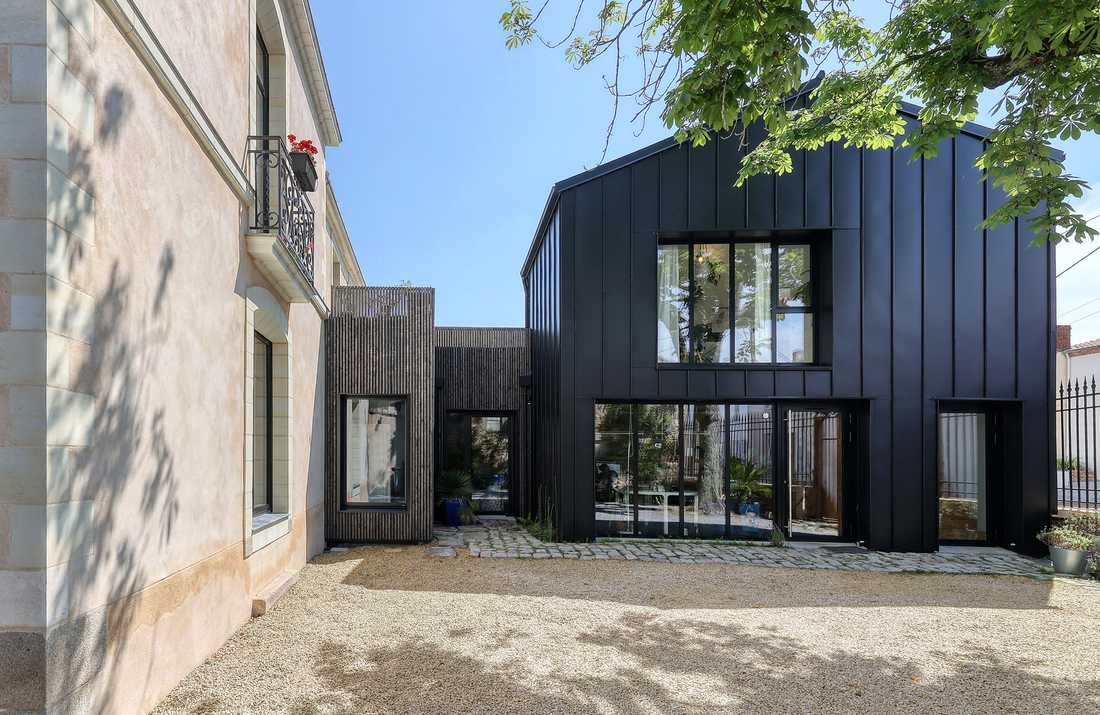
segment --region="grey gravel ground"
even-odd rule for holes
[[[1084,582],[984,576],[852,573],[713,564],[505,559],[430,556],[423,547],[366,547],[324,556],[307,566],[291,591],[266,616],[253,621],[170,694],[157,713],[567,712],[642,713],[780,712],[1100,713],[1100,588]]]

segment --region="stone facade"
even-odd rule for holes
[[[146,711],[250,617],[255,594],[270,591],[323,548],[324,444],[322,329],[336,266],[341,284],[363,281],[326,180],[324,153],[317,157],[318,187],[309,197],[315,215],[314,276],[307,297],[286,293],[282,277],[254,260],[246,240],[252,203],[247,137],[255,132],[256,27],[261,27],[280,70],[272,73],[272,132],[291,132],[329,146],[340,141],[305,0],[179,0],[7,0],[0,8],[0,305],[0,709],[127,713]],[[274,334],[276,416],[272,463],[281,469],[277,501],[287,513],[260,528],[251,520],[251,331]]]

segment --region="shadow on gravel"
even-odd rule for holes
[[[329,692],[326,697],[299,700],[290,710],[295,715],[385,710],[396,712],[713,712],[717,709],[741,712],[811,711],[834,712],[862,709],[871,712],[1003,712],[1034,708],[1041,711],[1096,712],[1100,682],[1094,678],[1071,683],[1048,678],[1006,664],[992,651],[942,655],[940,676],[926,680],[918,664],[901,656],[886,658],[824,648],[809,652],[804,642],[778,635],[770,628],[749,628],[690,619],[671,619],[643,614],[626,614],[611,623],[578,634],[578,643],[599,647],[608,660],[597,675],[579,664],[575,671],[545,670],[537,652],[527,652],[529,660],[493,658],[493,649],[487,647],[484,658],[455,652],[441,645],[414,638],[374,648],[329,640],[322,644],[313,670]]]
[[[651,562],[538,560],[523,559],[439,558],[425,555],[423,547],[382,547],[370,546],[318,558],[319,563],[358,561],[342,582],[374,590],[503,595],[601,601],[666,609],[718,609],[816,607],[828,608],[897,607],[945,607],[1024,610],[1048,609],[1052,583],[1022,577],[860,573],[713,564],[664,564]]]

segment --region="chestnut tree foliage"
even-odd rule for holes
[[[986,218],[985,228],[1036,212],[1029,218],[1039,240],[1091,240],[1098,234],[1069,203],[1089,189],[1085,182],[1069,173],[1047,144],[1053,139],[1074,140],[1086,132],[1100,133],[1100,0],[880,0],[889,6],[889,19],[876,30],[854,13],[849,0],[539,0],[512,0],[500,20],[510,49],[536,41],[550,47],[564,47],[567,61],[579,69],[605,58],[615,69],[604,78],[614,104],[608,138],[625,100],[634,104],[632,120],[643,119],[657,105],[662,120],[681,139],[704,145],[714,132],[744,136],[744,127],[759,120],[768,128],[767,138],[744,156],[737,183],[757,174],[792,171],[791,150],[816,149],[830,141],[877,150],[898,144],[911,147],[916,157],[935,157],[939,143],[977,115],[979,94],[996,91],[995,125],[977,165],[1009,200]],[[572,28],[543,28],[545,9],[553,2],[568,3]],[[905,135],[905,120],[897,113],[904,97],[921,105],[919,125]],[[806,103],[792,101],[808,74],[825,71]]]

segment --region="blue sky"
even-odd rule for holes
[[[413,3],[366,0],[313,0],[312,6],[344,139],[342,146],[329,150],[329,170],[368,284],[393,284],[403,280],[436,287],[437,325],[523,325],[523,292],[518,273],[552,183],[594,166],[599,161],[612,104],[600,78],[606,67],[575,71],[565,63],[563,51],[532,46],[508,52],[497,21],[507,0],[423,0]],[[1074,342],[1100,337],[1100,299],[1100,255],[1099,251],[1059,279],[1059,316],[1073,322]],[[609,160],[669,135],[653,114],[646,127],[621,122],[610,144]],[[1091,136],[1074,144],[1064,145],[1070,170],[1100,188],[1100,138]],[[1071,246],[1059,250],[1059,271],[1097,246]],[[567,29],[566,13],[576,0],[553,0],[552,27]],[[883,2],[863,2],[856,5],[873,23],[882,17]],[[1089,216],[1100,213],[1099,190],[1082,203]]]

